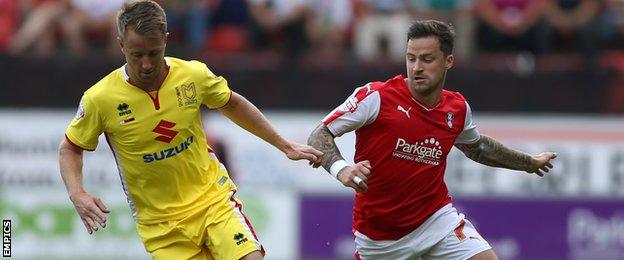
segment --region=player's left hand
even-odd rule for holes
[[[530,169],[527,170],[527,172],[532,173],[534,173],[540,176],[544,176],[545,173],[549,172],[549,170],[553,168],[551,161],[557,157],[557,153],[555,152],[544,152],[537,155],[533,156],[532,157],[532,166],[531,164]]]
[[[314,148],[310,146],[296,143],[291,143],[290,148],[285,151],[286,156],[292,160],[299,160],[303,159],[308,160],[310,165],[311,165],[315,168],[319,167],[321,163],[323,153]]]

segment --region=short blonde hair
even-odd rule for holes
[[[166,15],[162,7],[157,3],[151,0],[132,0],[124,3],[117,15],[117,26],[119,37],[124,38],[127,29],[133,29],[138,35],[157,37],[161,35],[166,35],[167,29]]]

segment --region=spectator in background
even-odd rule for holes
[[[624,0],[605,0],[605,9],[600,18],[601,22],[599,28],[602,39],[604,39],[604,43],[608,48],[613,49],[624,49]]]
[[[3,53],[8,47],[9,42],[14,33],[17,29],[17,25],[20,14],[19,9],[19,2],[16,0],[0,0],[0,53]]]
[[[159,0],[158,3],[168,12],[167,21],[170,26],[171,34],[170,36],[173,41],[177,41],[195,51],[203,49],[207,37],[209,32],[210,20],[210,6],[215,2],[220,2],[220,0]]]
[[[405,33],[411,20],[406,9],[407,5],[405,0],[388,0],[384,1],[366,0],[359,0],[358,5],[359,12],[356,17],[356,21],[354,31],[354,49],[356,57],[360,60],[366,62],[379,61],[385,54],[380,44],[382,41],[386,43],[387,49],[387,54],[392,62],[400,62],[404,60],[405,56],[405,43],[407,40]]]
[[[472,12],[472,6],[473,0],[410,0],[410,8],[413,15],[419,19],[431,19],[443,21],[453,25],[462,25],[456,27],[456,39],[455,56],[459,61],[470,60],[474,52],[474,38],[475,24]]]
[[[242,52],[248,49],[249,45],[249,37],[248,32],[249,16],[246,0],[219,0],[214,2],[211,6],[210,36],[208,38],[208,51],[229,54]]]
[[[605,0],[605,8],[600,18],[600,25],[599,29],[605,45],[610,50],[602,55],[601,68],[612,71],[615,75],[611,80],[606,91],[606,103],[605,112],[612,113],[624,114],[624,0]]]
[[[523,50],[530,51],[534,53],[540,53],[544,52],[548,45],[546,28],[544,24],[544,15],[545,1],[541,0],[475,0],[474,11],[475,15],[479,22],[477,31],[478,45],[478,49],[482,51],[514,51]]]
[[[547,0],[545,6],[545,16],[548,22],[551,42],[550,50],[580,51],[584,59],[584,63],[587,68],[595,68],[595,62],[597,57],[600,41],[598,25],[598,17],[601,7],[601,3],[596,0]]]
[[[99,42],[104,42],[110,55],[119,56],[116,38],[117,34],[115,20],[116,11],[126,0],[70,0],[70,9],[61,20],[61,28],[71,54],[75,56],[83,56],[88,50],[90,45],[100,43],[96,40],[102,40]]]
[[[29,0],[25,1],[21,1],[21,8],[24,14],[24,19],[16,33],[11,38],[7,43],[7,50],[10,55],[20,55],[33,48],[36,56],[43,57],[47,57],[53,54],[56,46],[55,34],[59,20],[66,12],[66,3],[62,0]],[[17,19],[18,14],[2,13],[1,19],[7,22],[6,27],[3,25],[1,30],[6,34],[7,30],[11,30],[11,24],[15,25],[16,20],[12,22],[8,19]],[[15,5],[11,5],[12,0],[2,0],[2,12],[19,12]]]
[[[255,47],[261,49],[285,49],[287,56],[293,58],[298,58],[302,52],[307,48],[308,42],[306,34],[306,23],[310,10],[305,0],[247,0],[249,10],[252,17],[252,27],[253,39]]]
[[[16,0],[0,0],[0,53],[5,52],[8,47],[9,42],[12,36],[17,29],[17,25],[19,17],[19,2]]]
[[[1,54],[7,51],[9,43],[12,37],[17,29],[18,21],[20,16],[19,7],[19,2],[16,0],[0,0],[0,54]]]
[[[336,55],[341,56],[345,49],[348,42],[351,28],[353,21],[353,10],[354,8],[352,0],[309,0],[312,11],[309,16],[308,29],[308,36],[311,42],[315,55],[322,55],[326,53],[330,55]]]

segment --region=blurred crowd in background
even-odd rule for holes
[[[287,57],[300,58],[310,54],[328,59],[352,57],[362,62],[379,61],[399,62],[404,59],[405,31],[413,19],[437,19],[449,22],[455,26],[457,34],[456,56],[462,61],[469,61],[481,53],[524,51],[531,54],[578,53],[591,65],[604,50],[624,50],[624,0],[343,0],[158,0],[166,10],[171,34],[170,43],[201,53],[232,54],[251,52],[263,52],[288,55]],[[108,51],[112,56],[120,55],[114,40],[116,36],[115,21],[116,11],[124,0],[0,0],[0,50],[11,55],[26,55],[40,57],[59,55],[83,56],[94,48]]]
[[[624,0],[288,0],[157,0],[166,9],[170,35],[167,54],[189,59],[199,59],[226,76],[263,105],[299,108],[324,108],[334,105],[322,100],[326,95],[317,94],[319,87],[336,96],[347,95],[358,84],[391,77],[388,72],[374,74],[381,70],[394,71],[395,75],[404,71],[406,31],[412,20],[420,19],[439,19],[453,24],[457,34],[455,51],[456,67],[449,81],[460,86],[466,95],[485,96],[482,109],[496,111],[593,112],[624,113]],[[0,65],[9,64],[17,72],[0,74],[0,79],[23,88],[44,82],[66,88],[67,76],[77,77],[63,70],[74,70],[75,74],[92,74],[103,67],[107,70],[118,65],[123,57],[116,42],[115,13],[124,0],[0,0]],[[68,106],[68,101],[35,100],[20,94],[13,94],[0,99],[10,106],[29,104],[48,106]],[[31,69],[44,61],[63,59],[62,69],[53,63],[39,69],[41,79],[15,78],[22,68]],[[99,77],[101,73],[88,78],[72,78],[76,97]],[[505,84],[514,98],[493,104],[491,92]],[[258,73],[266,83],[261,91],[250,86],[258,81]],[[532,96],[537,91],[551,93],[538,101]],[[317,75],[309,69],[330,71],[334,74]],[[294,82],[303,94],[299,95],[289,90]],[[74,59],[83,63],[72,67],[67,61]],[[113,65],[98,67],[92,64],[106,62]],[[561,92],[571,89],[576,91],[562,96]],[[284,93],[269,98],[266,93]],[[60,95],[57,100],[71,100]],[[526,90],[527,84],[537,89]]]

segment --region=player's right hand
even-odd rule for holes
[[[92,234],[93,232],[98,230],[98,223],[102,228],[106,228],[106,221],[107,215],[110,211],[103,203],[99,198],[85,192],[81,192],[70,195],[70,199],[74,205],[89,234]]]
[[[371,166],[369,160],[365,160],[359,162],[352,166],[345,167],[338,172],[337,177],[338,179],[344,186],[353,188],[357,192],[365,192],[369,186],[367,185],[368,177],[371,172]]]
[[[319,167],[322,160],[323,152],[319,151],[313,147],[308,145],[304,145],[297,143],[291,143],[286,150],[285,153],[288,158],[292,160],[299,160],[304,159],[309,161],[309,164],[315,168]]]

